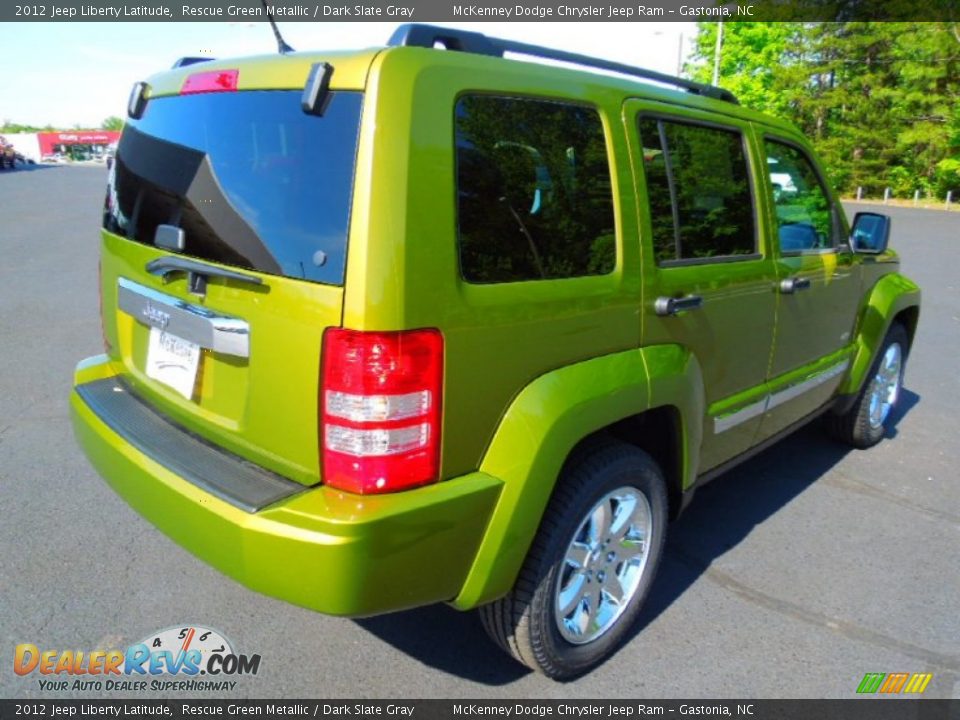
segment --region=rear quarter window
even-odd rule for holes
[[[596,109],[543,100],[470,94],[457,101],[455,115],[458,239],[461,274],[471,283],[500,283],[608,274],[614,269],[616,258],[615,228],[610,169],[601,119]]]

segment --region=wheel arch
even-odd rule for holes
[[[675,405],[661,405],[623,419],[585,439],[581,445],[595,437],[610,437],[638,448],[649,454],[662,472],[666,485],[671,519],[675,519],[681,510],[684,487],[683,426],[684,421],[680,408]]]
[[[874,358],[892,324],[900,321],[905,327],[912,345],[918,324],[921,299],[921,290],[913,281],[898,273],[892,273],[882,277],[872,288],[867,298],[857,326],[856,347],[850,372],[838,390],[838,395],[856,395],[862,387]]]
[[[907,332],[909,340],[908,352],[912,346],[919,321],[919,315],[920,309],[919,304],[906,307],[898,312],[893,318],[892,322],[902,324]]]
[[[566,461],[604,437],[614,437],[646,450],[660,464],[667,478],[671,510],[679,510],[682,492],[692,486],[696,476],[704,409],[703,383],[699,365],[691,352],[678,345],[658,345],[595,358],[547,373],[526,386],[508,408],[481,463],[480,470],[503,481],[503,489],[464,585],[452,605],[465,610],[493,600],[511,590]]]

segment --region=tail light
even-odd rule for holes
[[[392,492],[437,481],[439,470],[443,352],[443,339],[439,330],[429,329],[395,332],[364,332],[330,327],[324,334],[320,392],[322,465],[324,482],[333,487],[361,494]]]

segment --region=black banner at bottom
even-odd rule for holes
[[[35,718],[102,718],[157,717],[174,719],[263,717],[268,718],[316,718],[323,720],[350,718],[369,718],[433,720],[508,718],[520,720],[618,718],[672,717],[677,718],[734,717],[755,720],[960,720],[960,700],[923,700],[896,698],[858,698],[847,700],[609,700],[571,701],[539,700],[494,701],[452,700],[87,700],[0,700],[0,720]]]

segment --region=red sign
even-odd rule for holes
[[[120,137],[120,131],[95,130],[97,131],[37,132],[41,155],[46,155],[56,153],[59,145],[109,145],[118,141]]]

